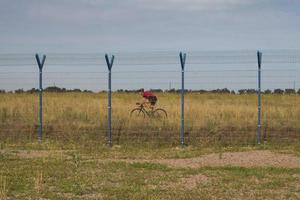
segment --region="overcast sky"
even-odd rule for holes
[[[109,0],[0,0],[0,88],[12,90],[18,88],[30,88],[38,86],[38,73],[34,53],[46,53],[47,57],[44,70],[44,87],[55,85],[61,87],[99,90],[107,88],[107,68],[104,61],[103,52],[115,52],[116,60],[113,69],[113,89],[143,88],[180,88],[180,67],[178,53],[181,49],[188,52],[187,62],[186,87],[194,89],[203,89],[228,88],[233,89],[257,87],[257,65],[256,50],[263,50],[263,70],[270,70],[263,73],[263,88],[300,88],[300,82],[300,52],[292,49],[300,49],[300,0]],[[293,51],[281,51],[269,58],[266,50],[288,49]],[[85,53],[89,58],[76,57],[76,59],[66,54]],[[285,58],[286,53],[297,55]],[[25,58],[15,53],[26,53]],[[14,53],[13,57],[9,57],[6,53]],[[218,62],[214,66],[209,62]],[[247,71],[240,72],[241,68]],[[204,54],[207,50],[212,52]],[[155,56],[151,55],[155,51]]]
[[[109,0],[4,0],[0,0],[0,53],[65,52],[91,52],[124,51],[171,50],[186,49],[190,50],[271,49],[300,49],[300,0],[294,0]]]

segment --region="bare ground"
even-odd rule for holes
[[[146,162],[151,163],[157,163],[166,165],[173,168],[189,168],[212,167],[237,166],[238,167],[273,167],[296,168],[300,168],[300,157],[290,154],[277,153],[267,150],[256,150],[252,151],[234,152],[214,153],[205,155],[197,157],[192,158],[176,159],[155,159],[151,160],[139,159],[118,159],[100,160],[103,161],[122,161],[130,163],[142,163]]]
[[[255,151],[232,152],[214,153],[192,158],[178,159],[96,159],[97,161],[102,162],[109,162],[113,161],[117,162],[121,161],[129,163],[142,163],[146,162],[151,163],[157,163],[166,165],[170,167],[181,168],[188,168],[211,167],[229,166],[250,167],[275,167],[296,168],[300,168],[300,157],[291,154],[287,154],[277,153],[267,150],[253,150]],[[17,156],[21,158],[34,158],[51,157],[55,157],[70,158],[66,155],[67,151],[26,151],[21,150],[15,151],[5,151],[1,150],[0,154],[12,154]],[[83,162],[95,161],[95,159],[88,159]]]
[[[237,152],[215,153],[193,158],[183,159],[172,159],[156,160],[155,162],[167,165],[171,167],[184,167],[184,168],[188,167],[192,168],[207,167],[230,166],[251,167],[276,167],[295,168],[300,167],[300,157],[294,156],[296,155],[275,153],[267,150],[256,150],[258,151]]]

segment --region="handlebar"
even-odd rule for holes
[[[145,102],[142,103],[138,102],[137,101],[136,105],[142,107],[144,107]]]

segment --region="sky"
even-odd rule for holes
[[[77,52],[139,51],[158,50],[196,50],[279,49],[299,49],[300,43],[299,37],[300,33],[300,1],[296,0],[113,0],[109,1],[100,0],[0,0],[0,53],[62,52],[66,53]]]
[[[20,87],[29,88],[37,86],[36,74],[37,68],[33,70],[30,64],[34,64],[34,56],[29,62],[27,58],[19,60],[14,58],[9,59],[10,64],[15,65],[28,64],[28,67],[14,68],[7,66],[5,55],[10,54],[19,54],[34,55],[34,53],[43,53],[48,55],[45,68],[45,73],[50,72],[44,84],[71,87],[77,87],[96,90],[106,88],[106,74],[103,75],[101,85],[93,82],[89,85],[85,85],[87,79],[97,78],[95,73],[83,74],[87,72],[106,72],[105,66],[99,71],[96,66],[88,66],[83,63],[80,68],[73,66],[72,57],[64,60],[54,55],[81,54],[90,54],[92,58],[75,58],[81,61],[85,59],[94,64],[95,54],[101,55],[100,65],[104,65],[103,54],[113,52],[122,57],[122,53],[126,54],[124,60],[125,66],[113,68],[117,72],[126,69],[135,71],[148,68],[150,64],[154,64],[150,70],[171,70],[178,61],[178,51],[194,52],[209,51],[208,56],[216,55],[212,52],[233,52],[234,57],[246,60],[252,59],[247,65],[241,61],[243,69],[256,69],[256,50],[268,51],[279,50],[282,54],[286,54],[283,50],[287,49],[299,58],[300,40],[300,0],[110,0],[0,0],[0,54],[2,54],[0,73],[11,72],[16,73],[0,75],[0,88],[12,89]],[[162,78],[157,78],[157,74],[149,81],[148,79],[154,72],[139,74],[123,74],[112,76],[124,81],[114,85],[115,89],[125,86],[124,82],[136,88],[180,87],[180,75],[176,70],[175,75],[159,73]],[[187,79],[191,81],[189,87],[194,89],[223,87],[227,86],[236,89],[243,87],[256,87],[256,72],[252,72],[251,84],[243,86],[238,84],[247,76],[240,73],[235,85],[215,84],[216,80],[220,80],[220,74],[204,72],[199,77]],[[235,59],[229,66],[224,59],[218,66],[212,65],[198,65],[188,66],[190,70],[205,70],[213,68],[222,70],[242,67],[236,66]],[[298,87],[300,80],[299,72],[291,71],[282,82],[289,83],[281,87]],[[66,72],[76,72],[81,73],[82,82],[77,78],[78,74],[70,77],[62,74],[57,75],[52,73],[60,70]],[[268,67],[277,69],[282,67],[299,70],[299,66],[279,63]],[[133,59],[137,59],[145,64],[130,66]],[[142,59],[150,55],[146,52],[152,53],[156,51],[157,58],[153,57]],[[166,58],[161,56],[157,52],[162,52],[169,57],[173,56],[170,61]],[[158,62],[171,62],[168,65],[161,66]],[[133,83],[129,84],[129,79],[136,80],[139,84]],[[204,85],[202,83],[212,81],[214,85]],[[277,85],[265,85],[265,87],[276,88]],[[216,74],[215,79],[206,78]],[[27,79],[28,85],[21,81]],[[251,52],[245,56],[243,52]],[[201,83],[193,84],[201,79]],[[277,73],[274,77],[279,76],[281,72]],[[273,79],[273,83],[280,80]],[[147,78],[149,83],[144,83]],[[180,73],[180,67],[178,63],[178,69]],[[232,80],[228,74],[228,80]],[[288,57],[287,62],[292,60]],[[73,81],[68,83],[67,79]],[[196,54],[201,57],[200,53]]]

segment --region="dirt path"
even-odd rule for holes
[[[116,162],[139,163],[157,163],[166,165],[173,168],[189,168],[212,167],[234,166],[241,167],[273,167],[296,168],[300,168],[300,157],[295,155],[291,154],[276,153],[268,150],[253,150],[255,151],[233,152],[226,152],[221,154],[219,153],[214,153],[192,158],[178,159],[123,159],[99,159],[98,162]]]
[[[139,163],[143,163],[147,162],[152,163],[157,163],[166,165],[170,167],[181,168],[188,168],[211,167],[228,166],[251,167],[275,167],[296,168],[300,168],[300,157],[291,154],[287,154],[277,153],[267,150],[256,150],[254,151],[236,152],[214,153],[192,158],[180,159],[153,159],[149,160],[145,159],[107,159],[103,158],[91,159],[83,159],[82,162],[94,162],[95,160],[98,162],[116,162]],[[65,153],[70,151],[26,151],[21,150],[17,151],[5,151],[1,150],[0,154],[6,153],[15,155],[21,158],[30,158],[55,157],[60,157],[66,159],[71,159],[71,157]]]
[[[193,158],[183,159],[173,159],[155,160],[155,162],[167,165],[171,167],[181,167],[185,168],[187,167],[194,168],[210,166],[212,167],[225,166],[229,166],[252,167],[280,167],[295,168],[300,167],[300,157],[295,156],[290,154],[282,154],[264,150],[264,151],[260,150],[260,151],[236,152],[228,152],[221,154],[215,153]]]

